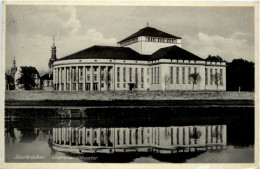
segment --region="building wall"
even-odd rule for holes
[[[131,85],[133,90],[165,90],[165,82],[168,76],[168,81],[166,84],[166,90],[217,90],[215,83],[210,84],[210,75],[209,70],[220,72],[222,71],[222,76],[223,83],[219,83],[218,90],[226,90],[226,67],[225,62],[204,63],[206,61],[182,60],[177,60],[163,59],[152,61],[122,60],[94,59],[88,59],[78,60],[73,60],[57,61],[54,65],[54,85],[57,90],[83,90],[81,91],[90,90],[99,90],[104,91],[108,90],[108,85],[110,90],[115,90],[119,91],[126,90],[130,90]],[[189,80],[189,74],[196,72],[200,74],[201,80],[193,86],[192,80]],[[105,80],[101,80],[102,72],[107,72],[105,71],[110,70],[109,72],[111,79],[109,83],[110,85]],[[208,70],[207,74],[208,78],[206,80],[206,74],[205,70]],[[136,76],[138,80],[136,82]]]
[[[137,38],[137,41],[133,41],[132,43],[124,45],[122,45],[120,46],[128,47],[136,51],[141,54],[145,54],[149,55],[152,54],[161,48],[167,47],[175,45],[181,47],[181,39],[177,39],[176,42],[166,42],[166,40],[165,38],[165,42],[159,42],[158,38],[155,38],[155,41],[148,41],[147,37],[142,36]]]

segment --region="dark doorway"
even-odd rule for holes
[[[135,86],[135,84],[133,83],[129,83],[129,90],[132,91]]]

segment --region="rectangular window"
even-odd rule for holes
[[[104,83],[101,83],[101,88],[104,88]]]
[[[120,83],[117,83],[117,88],[120,88]]]
[[[156,68],[154,68],[154,84],[156,84]]]
[[[138,68],[135,68],[135,81],[137,84],[138,80]]]
[[[141,143],[144,144],[144,129],[141,129]]]
[[[141,68],[141,82],[144,82],[144,68]]]
[[[79,68],[80,76],[80,80],[83,80],[83,68]]]
[[[94,91],[98,90],[98,83],[93,83],[93,89]]]
[[[188,83],[191,84],[191,80],[190,76],[191,72],[191,68],[189,66],[188,71]]]
[[[142,88],[144,88],[144,84],[142,82],[141,87]]]
[[[94,81],[97,81],[97,74],[94,74]]]
[[[210,85],[214,84],[213,83],[213,73],[211,68],[210,70]]]
[[[126,132],[127,131],[123,130],[123,144],[126,144]]]
[[[86,83],[85,90],[88,91],[90,90],[90,83]]]
[[[176,70],[176,83],[179,84],[179,67],[177,67]]]
[[[129,82],[132,82],[132,68],[129,68]]]
[[[160,75],[159,77],[160,74],[159,68],[159,66],[157,69],[157,84],[159,84]]]
[[[194,73],[197,73],[197,68],[194,68]]]
[[[123,71],[123,82],[126,82],[126,68],[124,66]]]
[[[120,67],[118,67],[117,70],[117,82],[120,82]]]
[[[90,74],[87,74],[87,81],[90,81]]]
[[[220,85],[223,85],[223,72],[222,71],[224,70],[220,69]]]
[[[129,133],[129,144],[132,144],[132,130],[130,128]]]
[[[205,72],[205,84],[208,85],[208,69],[206,67]]]
[[[153,84],[153,68],[151,68],[151,84]]]
[[[147,68],[147,75],[149,75],[149,68]]]
[[[67,69],[67,82],[71,81],[70,80],[70,69]]]
[[[184,85],[185,83],[185,67],[183,67],[182,70],[182,81]]]
[[[120,130],[117,130],[117,144],[120,145]]]
[[[126,88],[126,83],[123,83],[123,88]]]
[[[173,67],[170,67],[170,83],[173,84]]]

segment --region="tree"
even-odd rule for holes
[[[194,91],[194,86],[195,84],[199,84],[201,80],[201,75],[200,77],[199,73],[191,73],[190,75],[189,73],[189,78],[191,81],[193,85],[192,91],[193,89]]]
[[[228,63],[227,62],[226,75],[226,83],[227,91],[238,91],[240,87],[242,91],[254,91],[255,79],[255,64],[246,60],[242,59],[234,59],[232,62]]]
[[[218,86],[219,86],[222,79],[221,74],[216,72],[216,73],[212,75],[212,78],[217,88],[218,91]]]
[[[163,82],[165,89],[166,92],[166,88],[170,81],[170,76],[166,74],[163,76]]]
[[[110,71],[107,69],[105,69],[104,72],[104,83],[105,81],[107,91],[110,90],[111,80],[112,80],[111,77]]]
[[[23,67],[20,71],[20,76],[16,81],[19,87],[20,85],[20,88],[24,88],[26,90],[31,90],[36,87],[37,87],[36,81],[35,80],[36,76],[39,76],[38,72],[36,73],[37,70],[33,67]]]

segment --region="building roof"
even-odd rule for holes
[[[53,75],[49,73],[46,74],[42,76],[41,77],[42,80],[53,80]]]
[[[151,27],[146,27],[142,29],[141,29],[135,33],[124,39],[118,42],[119,43],[141,36],[157,37],[169,38],[180,39],[181,39],[181,38],[167,33],[156,29]]]
[[[152,54],[150,59],[153,60],[158,59],[162,59],[162,58],[166,59],[170,59],[185,60],[205,60],[201,58],[181,48],[175,45],[173,46],[162,48]]]
[[[58,60],[80,59],[109,59],[136,60],[149,60],[149,56],[145,55],[142,55],[135,51],[130,48],[126,47],[121,47],[103,46],[96,46],[96,45],[91,47],[72,54],[59,59]]]
[[[20,66],[21,70],[23,73],[27,73],[38,74],[39,76],[39,74],[36,68],[31,66],[27,67],[28,66]]]

